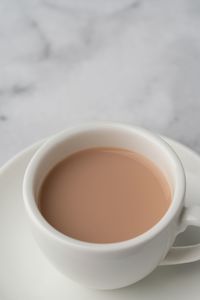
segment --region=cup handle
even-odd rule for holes
[[[199,202],[200,192],[200,183],[197,176],[191,173],[187,173],[186,176],[187,181],[186,202],[186,206],[187,204],[187,199],[192,199],[193,202],[194,200],[194,204],[189,204],[184,208],[181,217],[180,224],[180,228],[181,228],[180,232],[184,231],[188,226],[195,226],[200,227],[200,205],[195,204]],[[169,251],[167,255],[160,265],[172,265],[185,263],[197,260],[199,260],[200,254],[200,244],[195,245],[176,247],[172,247]]]

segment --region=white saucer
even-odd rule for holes
[[[38,148],[40,144],[40,142],[21,153],[6,164],[0,171],[0,299],[3,300],[92,300],[114,300],[121,299],[126,300],[130,299],[145,300],[150,300],[189,299],[195,300],[200,299],[200,262],[166,267],[167,266],[159,267],[149,276],[145,279],[127,288],[113,291],[102,291],[90,290],[79,285],[73,282],[62,275],[49,263],[40,251],[28,230],[23,204],[22,193],[22,182],[25,169],[31,157]],[[191,172],[200,177],[200,157],[196,154],[184,146],[176,142],[168,140],[180,157],[187,172]],[[186,233],[179,237],[177,243],[183,245],[197,243],[200,239],[200,234],[199,229],[188,229]],[[200,253],[191,259],[191,261],[200,259]],[[199,199],[192,200],[200,204],[200,196]]]

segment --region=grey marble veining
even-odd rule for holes
[[[198,0],[148,0],[137,0],[133,5],[117,14],[109,16],[90,16],[65,9],[51,3],[47,0],[1,0],[0,5],[0,130],[1,141],[0,160],[1,164],[28,145],[42,138],[79,122],[93,120],[115,120],[143,126],[149,129],[176,139],[188,145],[200,153],[200,33],[200,5]]]

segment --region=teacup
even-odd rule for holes
[[[160,264],[168,265],[178,263],[182,252],[182,247],[171,248],[177,235],[186,229],[188,225],[200,226],[200,206],[184,207],[185,199],[186,182],[184,170],[180,160],[177,155],[168,144],[160,137],[140,128],[123,124],[103,122],[81,125],[67,130],[56,135],[46,141],[35,154],[31,160],[25,173],[23,185],[23,192],[26,211],[34,237],[47,258],[63,273],[70,278],[91,288],[104,289],[111,289],[120,288],[132,284],[148,275]],[[105,244],[90,243],[74,239],[63,234],[51,226],[43,217],[38,207],[38,194],[41,184],[50,170],[67,156],[77,151],[94,147],[110,147],[125,148],[143,155],[154,163],[164,174],[170,186],[172,197],[170,207],[160,221],[146,232],[132,239],[120,242]],[[190,252],[189,248],[184,247],[184,253]]]

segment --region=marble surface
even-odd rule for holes
[[[0,156],[1,165],[19,151],[38,140],[54,133],[78,122],[96,120],[114,120],[137,124],[185,143],[200,153],[200,4],[199,0],[142,0],[134,1],[133,5],[114,15],[104,16],[95,16],[77,12],[58,5],[55,0],[0,0],[0,135],[1,139]]]

